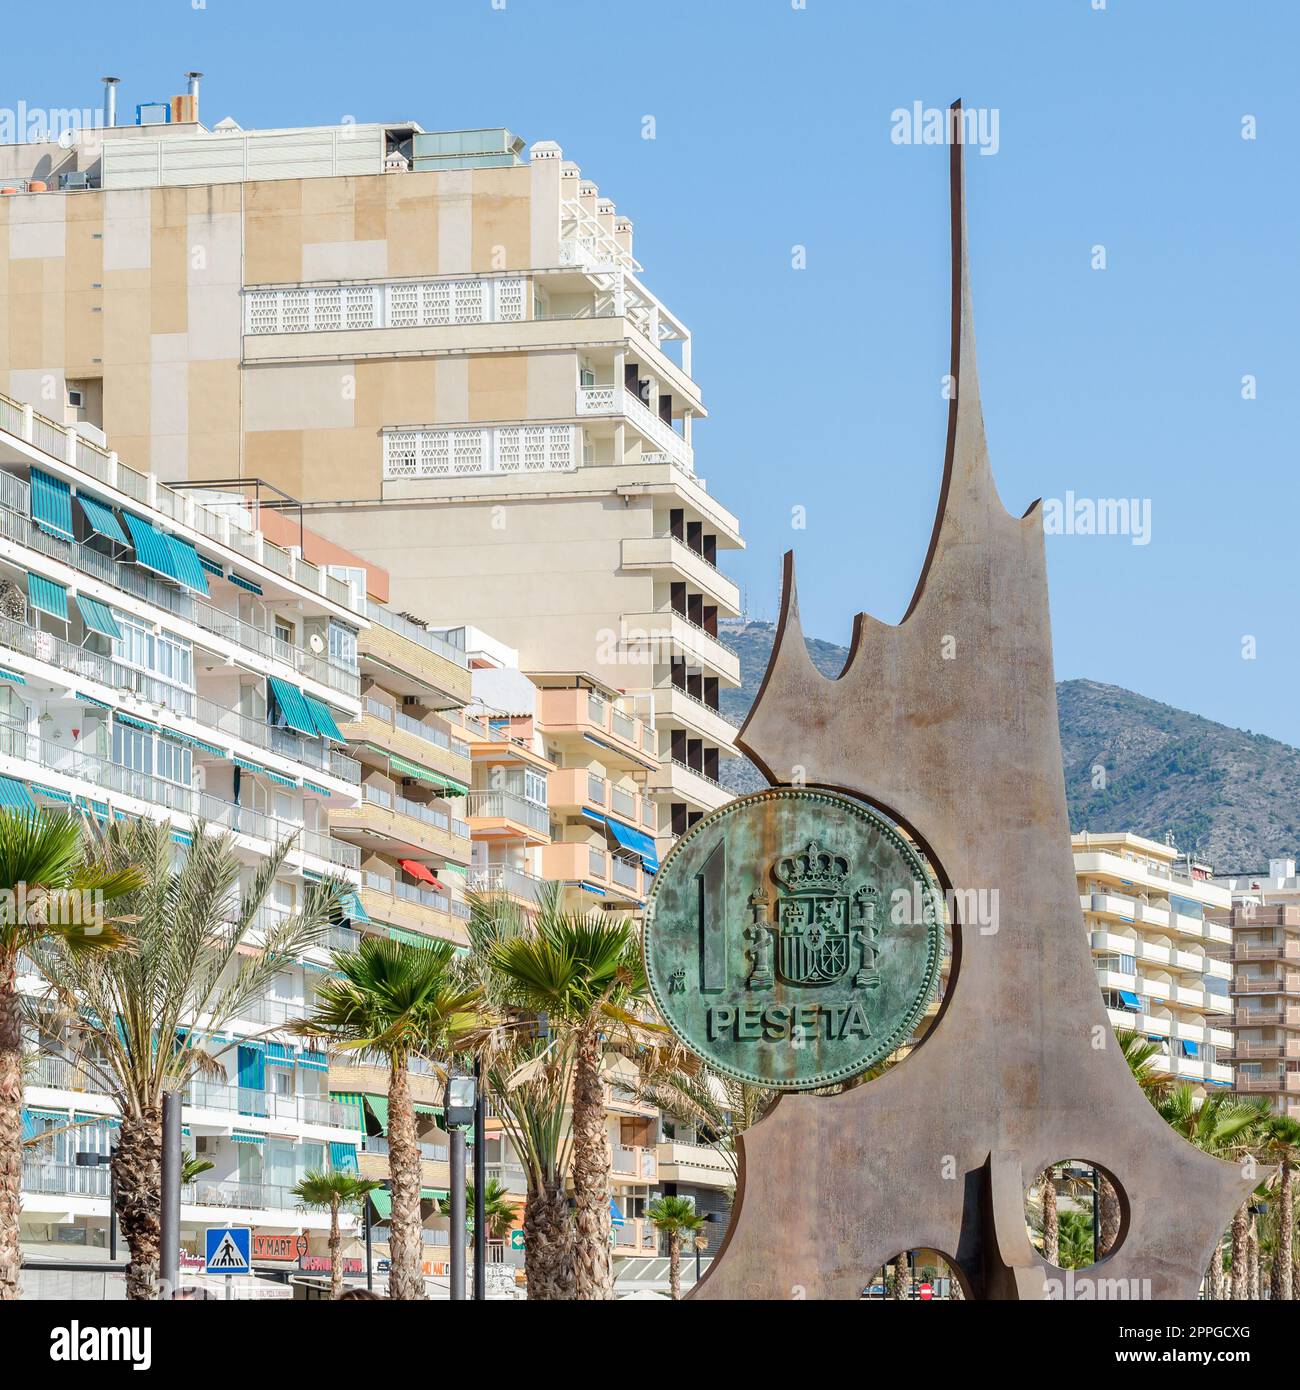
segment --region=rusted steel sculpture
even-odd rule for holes
[[[951,1259],[973,1298],[1026,1299],[1049,1297],[1064,1276],[1036,1253],[1025,1225],[1025,1191],[1048,1164],[1069,1158],[1094,1161],[1114,1180],[1124,1211],[1118,1241],[1097,1265],[1073,1275],[1074,1297],[1194,1298],[1217,1239],[1255,1179],[1193,1148],[1166,1126],[1129,1075],[1103,1007],[1085,933],[1071,853],[1057,720],[1042,523],[1038,502],[1019,519],[1003,509],[990,472],[978,389],[966,248],[960,104],[956,104],[951,153],[952,377],[944,476],[929,552],[909,609],[898,627],[859,615],[845,672],[832,681],[815,670],[802,639],[792,559],[787,556],[782,620],[766,678],[738,742],[774,785],[798,781],[859,797],[880,807],[916,838],[959,906],[969,890],[997,890],[997,930],[956,921],[953,979],[937,1023],[914,1053],[875,1080],[837,1095],[787,1094],[741,1141],[741,1174],[730,1232],[719,1257],[692,1296],[701,1299],[857,1298],[874,1271],[903,1250],[932,1249]]]

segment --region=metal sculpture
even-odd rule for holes
[[[1194,1149],[1169,1129],[1131,1078],[1105,1013],[1086,938],[1071,852],[1058,729],[1040,505],[1016,518],[999,501],[988,460],[977,379],[966,245],[960,106],[956,103],[951,126],[952,386],[942,487],[931,544],[910,608],[897,627],[860,614],[845,671],[834,681],[814,669],[802,637],[792,557],[787,555],[781,623],[765,680],[737,742],[775,784],[797,780],[866,799],[908,829],[937,868],[954,905],[955,966],[942,1011],[928,1036],[905,1061],[863,1085],[832,1095],[788,1094],[741,1141],[741,1172],[729,1235],[693,1298],[857,1298],[873,1272],[903,1250],[930,1249],[948,1258],[974,1298],[1113,1297],[1194,1298],[1216,1241],[1258,1178]],[[1048,1164],[1069,1158],[1089,1160],[1110,1176],[1121,1198],[1119,1240],[1098,1263],[1067,1278],[1038,1255],[1025,1226],[1025,1191]],[[972,891],[998,903],[994,922],[961,920]]]

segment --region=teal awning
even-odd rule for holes
[[[46,613],[64,622],[68,621],[67,594],[66,587],[40,575],[29,573],[28,580],[28,596],[30,604],[33,608]]]
[[[291,788],[298,788],[300,784],[296,780],[269,769],[264,769],[264,775],[274,782],[281,785]]]
[[[371,1191],[369,1197],[381,1224],[386,1223],[391,1219],[392,1199],[391,1191],[383,1189]]]
[[[87,627],[111,638],[121,640],[122,634],[111,611],[106,604],[78,593],[76,600],[78,608]]]
[[[357,893],[353,891],[344,895],[343,900],[344,909],[351,920],[368,923],[371,921]]]
[[[127,512],[123,512],[123,517],[130,535],[137,563],[177,582],[181,580],[173,550],[165,536],[154,528],[150,523]]]
[[[26,812],[36,811],[36,805],[26,785],[18,780],[8,777],[0,776],[0,808]]]
[[[181,583],[187,587],[205,595],[209,593],[205,572],[196,549],[188,540],[172,535],[163,535],[163,539],[171,550],[177,576]]]
[[[262,595],[263,591],[260,585],[252,581],[243,578],[231,570],[226,576],[230,582],[248,591],[258,595]]]
[[[107,711],[111,710],[112,706],[93,697],[91,697],[83,692],[77,691],[75,693],[78,700],[87,705],[94,708]]]
[[[314,1070],[328,1070],[328,1056],[323,1052],[303,1050],[300,1054],[298,1060],[299,1067]]]
[[[312,738],[317,737],[317,725],[309,706],[309,700],[300,689],[284,679],[270,676],[268,682],[275,706],[287,726]]]
[[[77,498],[87,523],[91,531],[123,545],[128,544],[128,539],[119,522],[110,507],[99,501],[78,491]]]
[[[6,680],[18,684],[26,684],[26,677],[19,673],[4,667],[0,667],[0,679]]]
[[[324,737],[341,743],[345,741],[337,723],[328,707],[322,702],[304,692],[302,697],[314,723],[315,731]]]
[[[149,721],[117,711],[114,716],[118,722],[152,733],[156,733],[160,730],[157,725]]]
[[[40,529],[69,541],[74,539],[72,524],[71,491],[69,484],[34,467],[30,471],[31,490],[30,495],[32,519]]]
[[[218,578],[223,578],[225,573],[222,565],[201,554],[198,555],[199,562],[204,571]]]
[[[30,787],[31,791],[49,799],[70,804],[73,799],[69,793],[41,784],[32,783]]]
[[[231,1136],[232,1141],[236,1143],[248,1143],[261,1145],[265,1143],[266,1135],[257,1133],[234,1131]]]

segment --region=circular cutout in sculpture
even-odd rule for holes
[[[659,870],[647,913],[644,947],[648,981],[661,1014],[682,1042],[720,1071],[743,1081],[783,1090],[809,1090],[847,1080],[883,1060],[908,1040],[935,992],[944,952],[943,911],[938,891],[916,849],[874,807],[841,794],[812,789],[780,788],[735,800],[698,823],[678,841]]]
[[[1125,1200],[1120,1187],[1111,1174],[1091,1160],[1067,1159],[1055,1162],[1036,1175],[1026,1196],[1026,1222],[1033,1245],[1048,1264],[1062,1270],[1082,1270],[1113,1254],[1122,1241],[1126,1226]]]

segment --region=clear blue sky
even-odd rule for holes
[[[970,225],[982,386],[990,446],[1001,493],[1014,511],[1038,496],[1150,498],[1152,541],[1076,536],[1049,540],[1057,674],[1112,682],[1226,722],[1300,743],[1295,598],[1300,185],[1294,103],[1300,8],[1293,0],[1109,0],[1099,12],[1090,0],[809,0],[798,10],[787,0],[503,0],[366,7],[327,0],[206,0],[107,5],[74,0],[55,9],[19,5],[6,14],[0,105],[96,106],[103,72],[123,76],[122,108],[179,90],[184,69],[204,69],[203,114],[209,123],[229,113],[246,126],[412,118],[433,129],[507,124],[529,140],[555,139],[633,220],[647,284],[690,323],[710,420],[697,429],[697,464],[716,496],[741,516],[750,551],[732,563],[754,617],[775,616],[781,551],[796,543],[808,633],[842,641],[858,608],[897,621],[911,593],[933,521],[946,419],[937,383],[947,364],[946,150],[890,142],[893,109],[964,101],[998,111],[998,153],[970,158]],[[1093,245],[1106,246],[1107,270],[1089,268]],[[1258,399],[1241,399],[1243,375],[1257,377]],[[792,507],[806,507],[807,530],[791,530]],[[793,246],[806,246],[807,269],[791,269]],[[1257,139],[1240,138],[1245,115],[1256,117]]]

